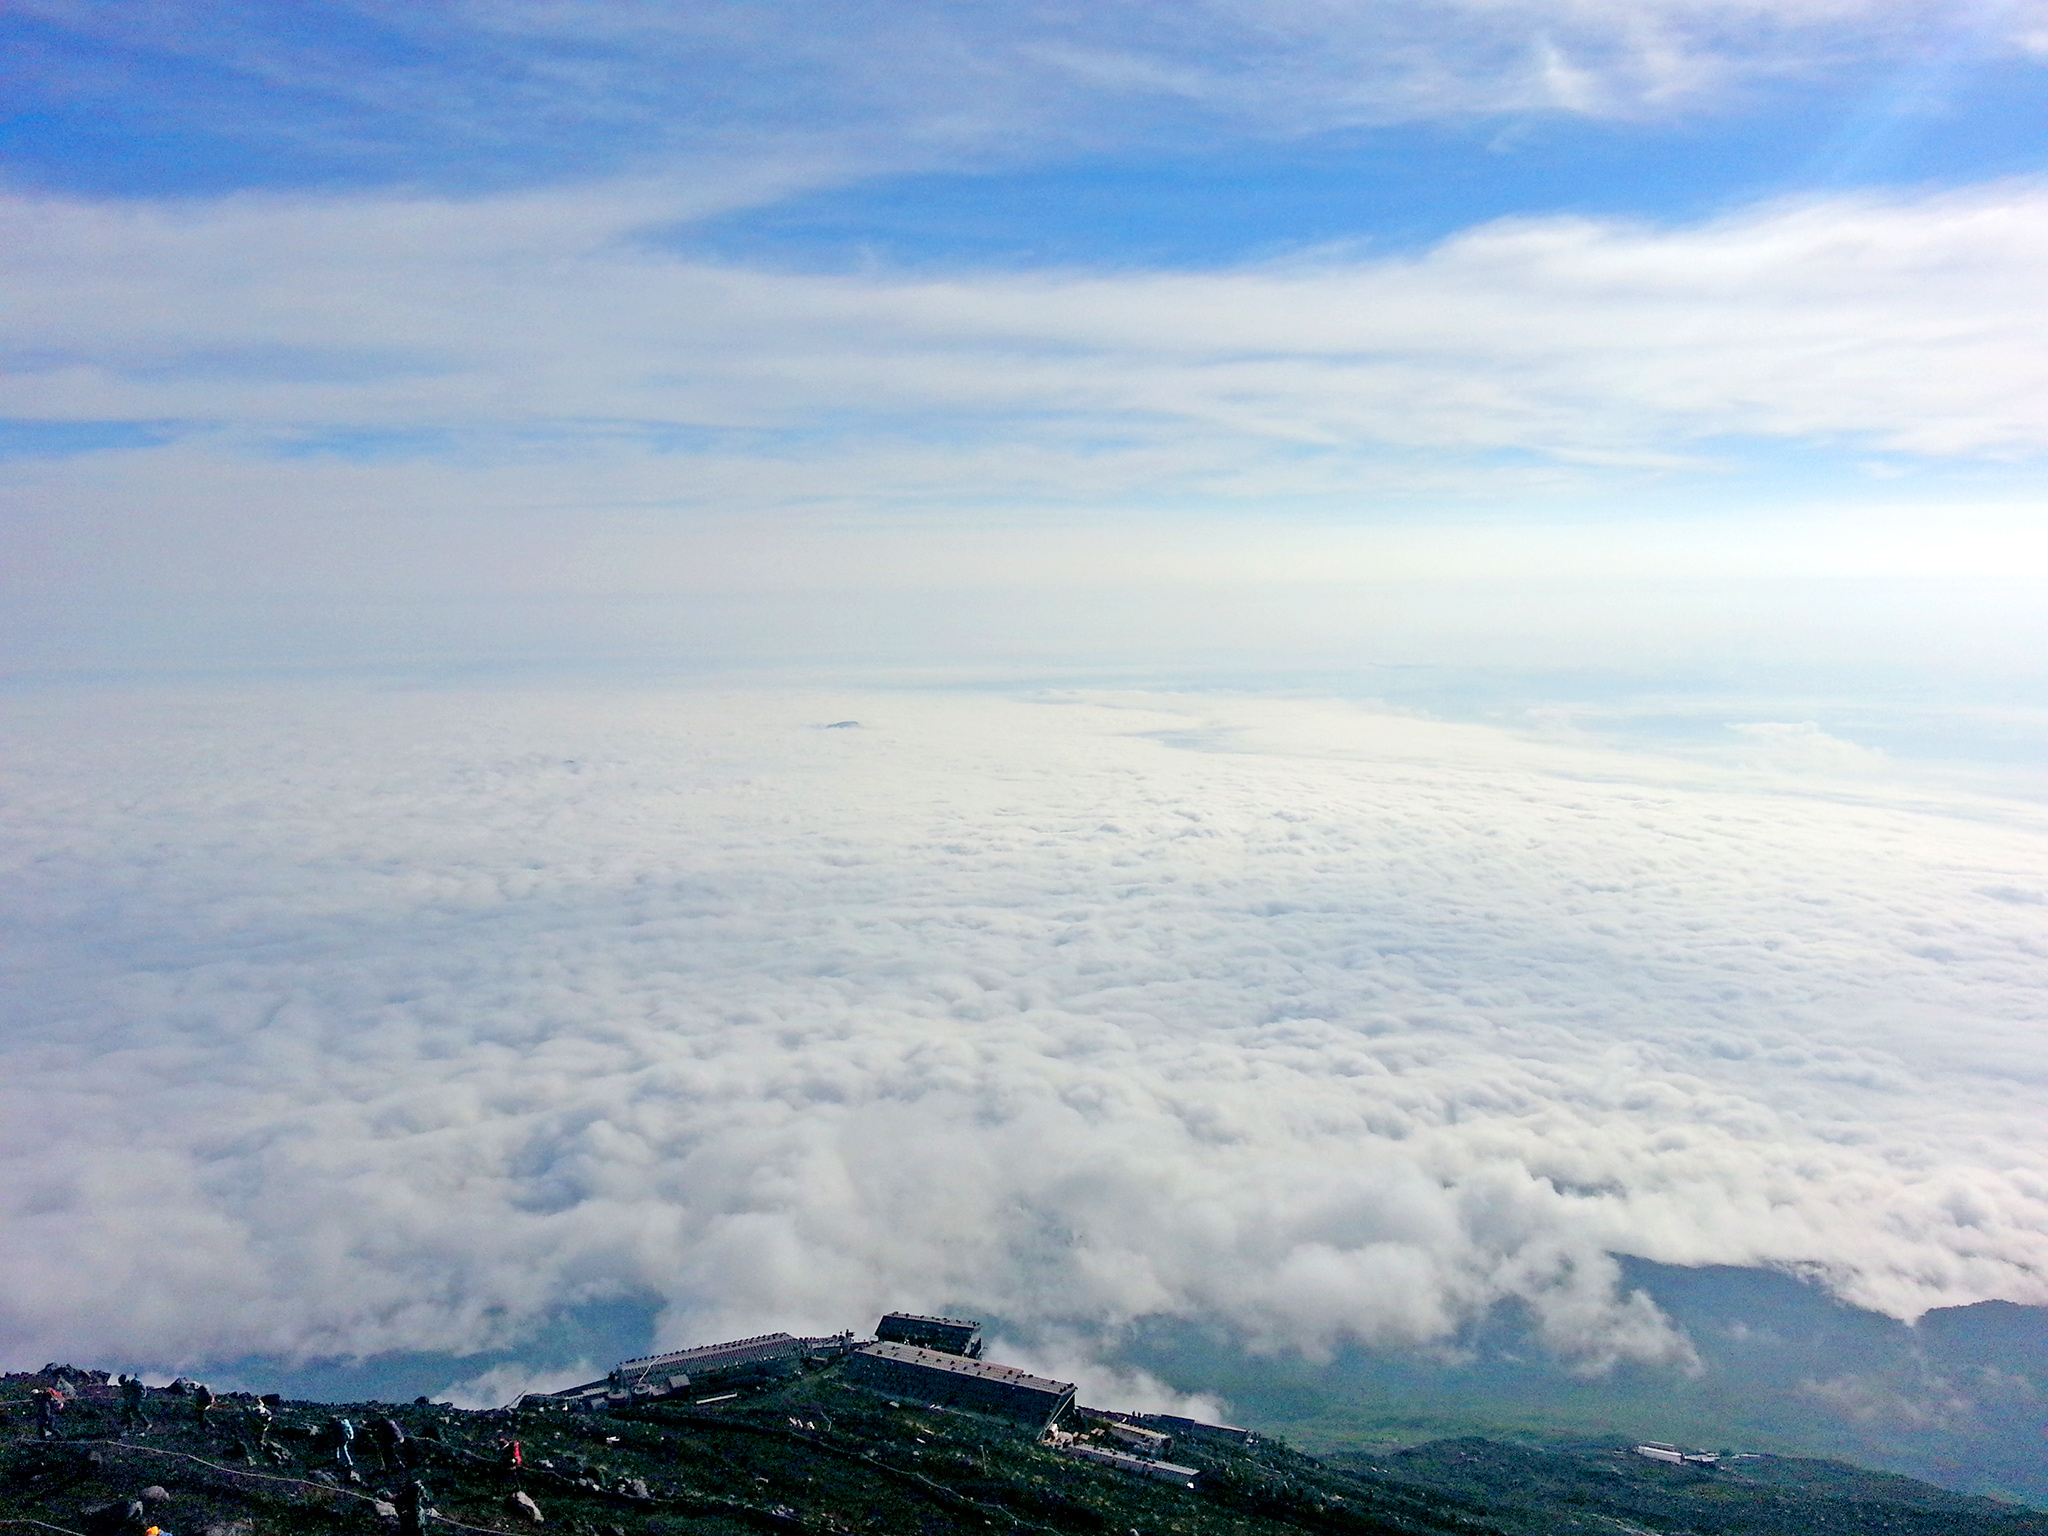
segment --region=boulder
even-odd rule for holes
[[[535,1525],[544,1524],[544,1517],[539,1507],[529,1494],[521,1491],[511,1494],[506,1500],[506,1509],[508,1513]]]

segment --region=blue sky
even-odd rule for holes
[[[44,0],[9,8],[8,172],[16,185],[115,197],[209,196],[243,190],[410,188],[476,192],[618,175],[723,148],[764,152],[837,139],[854,172],[825,207],[793,210],[783,229],[829,225],[831,245],[877,233],[912,259],[974,253],[947,240],[947,228],[1050,229],[1072,260],[1161,259],[1146,225],[1185,229],[1180,256],[1222,259],[1276,245],[1447,232],[1494,216],[1564,211],[1688,218],[1761,196],[2032,174],[2042,167],[2041,17],[2020,4],[1962,6],[1669,4],[1633,8],[1569,5],[1189,6],[1184,30],[1156,6],[1018,7],[996,21],[947,5],[775,8],[728,6],[84,6]]]
[[[18,182],[115,196],[205,195],[251,188],[427,187],[473,191],[613,174],[716,145],[843,134],[874,159],[904,158],[963,178],[912,203],[984,208],[1021,189],[1030,216],[1059,218],[1049,186],[1131,188],[1200,215],[1204,184],[1224,206],[1248,196],[1283,238],[1349,238],[1411,226],[1417,201],[1451,222],[1565,207],[1682,216],[1741,196],[2034,172],[2040,160],[2039,15],[2022,6],[1529,5],[1018,7],[993,20],[960,6],[661,6],[82,6],[59,2],[10,7],[9,165]],[[1092,257],[1115,259],[1141,232],[1098,217]],[[1355,203],[1335,222],[1308,199],[1352,185],[1390,199]],[[905,197],[885,174],[872,192],[884,225]],[[857,227],[862,203],[850,198],[841,215]]]
[[[2036,521],[2048,404],[2039,267],[2048,242],[2048,12],[2036,4],[1603,0],[972,5],[94,5],[34,0],[6,12],[7,382],[0,391],[16,599],[80,610],[317,592],[341,598],[979,587],[1112,580],[1500,578],[1490,547],[1535,548],[1533,575],[1640,576],[1722,575],[2015,577],[2044,568]],[[1103,540],[1165,551],[1184,527],[1206,558],[1102,561]]]

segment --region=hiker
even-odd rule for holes
[[[191,1391],[196,1423],[203,1432],[209,1424],[208,1414],[215,1401],[214,1395],[204,1383],[193,1384]]]
[[[399,1492],[396,1501],[399,1520],[399,1536],[422,1536],[423,1517],[427,1508],[428,1493],[421,1481],[416,1479],[408,1482]]]
[[[402,1473],[406,1468],[406,1461],[401,1450],[406,1442],[406,1428],[396,1419],[370,1419],[369,1434],[372,1446],[377,1446],[377,1455],[387,1473]]]
[[[351,1451],[355,1435],[355,1428],[349,1419],[338,1417],[333,1417],[328,1420],[325,1430],[326,1438],[334,1449],[336,1466],[344,1471],[350,1481],[361,1481]]]
[[[253,1442],[254,1450],[275,1465],[283,1465],[285,1458],[281,1449],[270,1439],[275,1417],[267,1404],[259,1399],[243,1411],[244,1426]]]
[[[123,1403],[119,1424],[122,1433],[133,1431],[147,1434],[153,1426],[144,1411],[145,1387],[139,1376],[124,1374],[118,1379]]]
[[[53,1386],[36,1389],[33,1395],[36,1404],[39,1439],[56,1439],[60,1437],[57,1425],[57,1416],[65,1407],[65,1395],[57,1388]]]
[[[517,1489],[520,1485],[523,1462],[520,1442],[513,1440],[500,1441],[499,1468],[509,1486]]]

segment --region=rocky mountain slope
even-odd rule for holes
[[[839,1365],[823,1365],[787,1382],[712,1404],[657,1403],[616,1413],[569,1413],[554,1405],[471,1413],[431,1404],[279,1402],[266,1447],[257,1440],[252,1397],[227,1395],[202,1415],[191,1397],[151,1391],[144,1406],[152,1427],[122,1435],[118,1388],[78,1381],[51,1439],[40,1433],[31,1394],[54,1378],[16,1374],[0,1381],[0,1522],[8,1532],[127,1536],[320,1536],[399,1530],[405,1488],[420,1485],[427,1533],[561,1531],[580,1536],[674,1536],[702,1532],[1049,1533],[1248,1536],[1301,1532],[1490,1535],[1530,1532],[1751,1533],[2048,1534],[2048,1515],[1830,1461],[1758,1456],[1711,1468],[1655,1464],[1612,1444],[1514,1445],[1467,1437],[1395,1451],[1311,1457],[1272,1440],[1237,1446],[1183,1438],[1171,1458],[1196,1472],[1189,1486],[1073,1459],[1002,1419],[887,1399],[848,1384]],[[387,1457],[358,1429],[352,1475],[322,1431],[337,1416],[362,1427],[389,1418],[406,1439]],[[146,1487],[169,1496],[132,1505]]]

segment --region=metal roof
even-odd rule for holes
[[[617,1366],[617,1371],[642,1373],[662,1367],[729,1362],[787,1354],[802,1348],[806,1342],[783,1332],[769,1334],[623,1361]]]
[[[914,1365],[958,1376],[965,1376],[1056,1396],[1064,1396],[1074,1391],[1074,1384],[1039,1377],[1018,1369],[906,1344],[879,1342],[861,1347],[856,1354]]]

